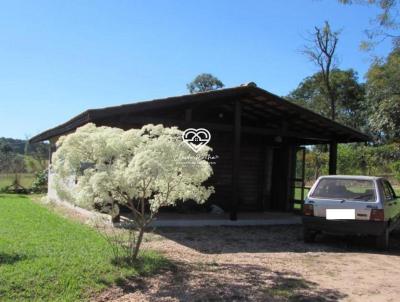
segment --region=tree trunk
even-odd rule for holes
[[[144,195],[145,197],[145,192],[143,192],[143,196],[140,200],[140,214],[138,215],[142,216],[139,218],[140,224],[139,234],[137,239],[132,260],[136,260],[139,252],[140,246],[142,242],[144,232],[145,226],[146,228],[145,209],[145,200]]]
[[[334,122],[336,119],[336,97],[334,92],[331,86],[330,73],[329,69],[327,72],[326,79],[325,83],[328,94],[328,98],[330,103],[331,114],[331,118]]]
[[[331,112],[332,110],[331,114],[331,118],[334,122],[336,119],[336,107],[335,100],[331,100],[331,109],[332,107]]]
[[[145,226],[141,226],[140,230],[139,231],[139,236],[138,236],[134,250],[133,257],[132,255],[132,260],[136,260],[138,255],[141,243],[143,238],[144,230]]]

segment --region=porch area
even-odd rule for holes
[[[242,212],[240,215],[240,219],[236,220],[229,220],[230,213],[219,214],[221,215],[205,213],[184,214],[178,213],[159,213],[149,227],[192,227],[215,226],[245,226],[292,225],[301,224],[301,216],[288,212]],[[121,215],[121,221],[125,221],[130,219],[129,216]]]

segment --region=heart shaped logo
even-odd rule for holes
[[[200,149],[210,141],[211,137],[211,136],[210,132],[206,129],[202,128],[196,129],[192,128],[188,128],[183,132],[182,137],[183,141],[195,152],[197,153]]]

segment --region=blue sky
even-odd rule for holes
[[[316,67],[299,52],[309,31],[328,20],[334,29],[342,29],[341,39],[337,50],[341,68],[353,68],[358,71],[361,79],[368,68],[371,56],[358,50],[359,43],[364,37],[363,31],[377,11],[373,6],[342,6],[335,0],[248,1],[230,0],[192,1],[177,0],[151,1],[87,1],[11,1],[0,1],[0,136],[19,138],[31,136],[63,122],[88,108],[94,108],[186,93],[186,86],[198,73],[209,72],[220,78],[227,87],[236,86],[246,82],[253,81],[263,88],[280,95],[285,95],[297,86],[302,79],[316,71]],[[386,55],[390,50],[390,42],[376,48],[375,55]]]

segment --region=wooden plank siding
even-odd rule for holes
[[[232,137],[225,133],[215,132],[211,132],[212,137],[209,144],[213,149],[213,154],[219,156],[216,160],[216,164],[212,166],[214,174],[213,175],[208,182],[210,184],[214,186],[216,193],[212,195],[208,201],[208,204],[215,204],[222,208],[227,212],[230,212],[231,208],[232,188],[232,166],[233,154],[231,144]]]
[[[262,179],[264,176],[264,148],[259,145],[244,145],[241,149],[240,167],[239,184],[239,209],[242,211],[251,211],[260,210],[262,207],[262,188],[264,184]]]

